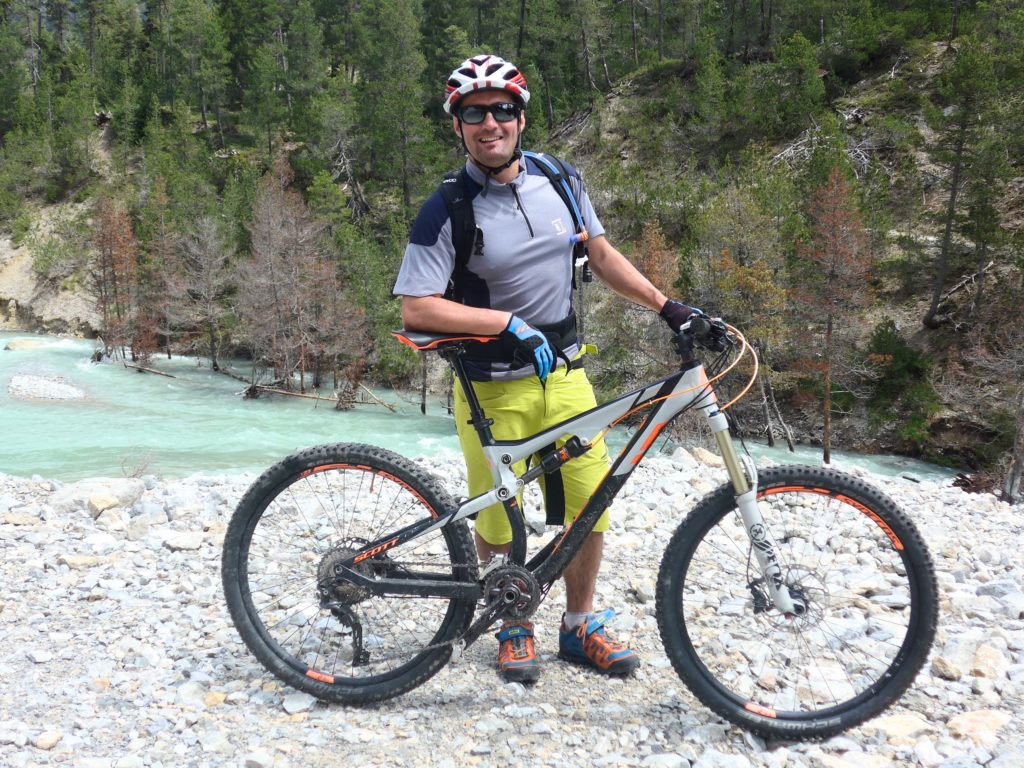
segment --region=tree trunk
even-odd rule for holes
[[[949,42],[951,42],[957,38],[958,34],[958,21],[960,6],[960,0],[952,0],[951,17],[951,23],[949,37]]]
[[[788,448],[791,452],[795,452],[795,443],[791,429],[786,422],[781,412],[774,393],[774,388],[770,379],[766,377],[765,384],[768,394],[770,403],[783,432]]]
[[[525,36],[526,12],[526,0],[520,0],[519,19],[519,26],[516,51],[516,62],[520,61],[522,57],[522,52]]]
[[[969,308],[968,315],[968,320],[972,317],[977,309],[981,306],[981,302],[983,297],[985,270],[986,264],[988,243],[983,239],[979,245],[978,258],[978,269],[975,277],[976,283],[975,295]]]
[[[581,32],[581,40],[583,52],[584,70],[585,81],[590,88],[595,91],[599,90],[594,79],[593,72],[593,54],[590,49],[588,41],[586,22],[581,8],[580,16]]]
[[[630,10],[632,30],[632,51],[634,67],[639,67],[639,65],[637,31],[638,24],[636,14],[636,0],[631,0],[630,6]]]
[[[1019,393],[1017,416],[1017,431],[1013,449],[1011,465],[1007,473],[1004,483],[1001,496],[1002,500],[1012,504],[1021,499],[1021,483],[1024,472],[1024,388]]]
[[[763,376],[758,376],[758,384],[761,396],[762,407],[765,423],[768,443],[769,447],[775,447],[775,442],[774,433],[772,420],[767,393],[765,387]]]
[[[939,324],[936,317],[942,293],[942,289],[948,273],[953,222],[955,218],[957,198],[959,192],[967,128],[967,121],[966,110],[963,110],[956,143],[955,156],[945,219],[944,233],[937,265],[935,279],[933,284],[931,304],[923,321],[924,325],[929,328],[937,328]]]
[[[220,370],[217,358],[217,333],[215,324],[209,321],[208,326],[209,348],[209,356],[211,368],[215,372]]]
[[[825,344],[823,416],[823,460],[824,464],[830,464],[831,452],[831,418],[832,350],[833,318],[830,313],[827,322]]]

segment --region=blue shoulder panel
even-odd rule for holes
[[[432,246],[436,244],[440,231],[449,217],[447,209],[441,193],[436,189],[419,210],[410,234],[410,243],[425,246]]]

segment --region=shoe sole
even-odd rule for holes
[[[630,661],[611,666],[607,669],[603,669],[598,666],[588,658],[582,658],[566,654],[560,651],[558,654],[558,659],[591,669],[601,674],[611,677],[623,677],[631,675],[640,665],[640,660],[635,656],[631,657]]]
[[[533,683],[537,681],[540,675],[540,668],[537,666],[523,668],[504,670],[499,670],[499,674],[505,682],[514,683]]]

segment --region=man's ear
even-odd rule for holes
[[[462,137],[461,122],[458,118],[452,117],[452,123],[454,132],[461,138]]]

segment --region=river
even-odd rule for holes
[[[422,416],[414,399],[395,392],[374,390],[374,394],[394,407],[394,412],[380,405],[359,405],[349,411],[335,411],[328,403],[274,396],[249,401],[240,397],[245,384],[198,365],[194,358],[155,359],[152,365],[175,378],[140,373],[118,364],[91,363],[94,342],[0,331],[0,473],[71,481],[85,477],[151,474],[172,478],[190,475],[259,471],[297,449],[328,442],[368,442],[411,456],[458,452],[452,421],[436,398],[428,404],[428,415]],[[894,478],[907,473],[923,479],[952,478],[949,470],[902,457],[866,457],[837,452],[832,455],[835,466],[859,466]],[[10,390],[38,378],[56,380],[84,394],[79,399],[55,400],[15,397]],[[801,447],[797,455],[747,443],[753,455],[769,455],[778,461],[820,462],[820,448]],[[613,447],[626,439],[622,434],[610,438]]]

